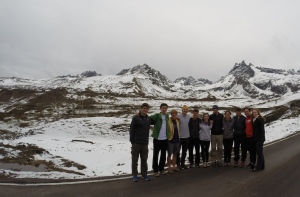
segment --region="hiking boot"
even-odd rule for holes
[[[195,167],[198,168],[201,166],[198,164],[196,164]]]
[[[192,164],[191,163],[190,168],[194,168],[195,166],[196,165]]]
[[[238,162],[236,160],[234,163],[234,167],[238,167]]]
[[[251,166],[249,167],[251,171],[252,170],[255,168],[255,165],[251,163]]]
[[[188,168],[184,163],[182,166],[181,164],[181,169],[188,169]]]
[[[180,172],[180,169],[177,167],[176,167],[172,169],[174,170],[172,171],[179,172]]]
[[[228,164],[227,162],[224,162],[224,165],[225,167],[229,165]]]
[[[246,167],[246,168],[250,168],[252,164],[253,163],[249,163]]]
[[[149,176],[146,175],[141,177],[146,181],[150,181],[150,180]]]
[[[154,176],[156,177],[160,177],[160,173],[158,172],[154,172]]]
[[[231,167],[231,163],[229,161],[227,164],[228,167]]]
[[[218,162],[214,161],[212,163],[212,167],[216,167],[217,164],[216,163]]]
[[[138,177],[137,176],[133,176],[133,182],[138,182]]]
[[[168,172],[169,174],[173,174],[174,173],[172,169],[170,168],[169,167]]]
[[[217,162],[217,166],[219,167],[223,167],[222,166],[221,162]]]
[[[245,166],[245,162],[243,160],[240,164],[240,168],[244,168]]]
[[[207,166],[207,162],[204,162],[203,164],[203,168],[206,168]]]

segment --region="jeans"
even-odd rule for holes
[[[247,151],[249,151],[250,157],[250,163],[251,163],[255,164],[256,162],[256,152],[255,141],[254,143],[253,138],[246,138],[246,141]]]
[[[181,165],[182,167],[185,163],[185,162],[187,151],[189,144],[189,138],[180,138],[180,144],[181,154],[181,158],[180,155],[180,151],[177,155],[177,166]]]
[[[152,167],[154,172],[163,171],[166,161],[166,154],[168,146],[168,140],[160,140],[154,139],[153,142],[153,160]],[[160,151],[160,159],[158,164],[158,157]]]
[[[255,142],[256,151],[257,157],[256,169],[259,170],[261,170],[265,168],[265,162],[263,152],[263,146],[264,142]]]
[[[235,158],[234,156],[234,161],[238,162],[240,158],[240,147],[241,149],[241,161],[244,162],[245,162],[247,154],[246,137],[245,135],[235,135],[234,138],[234,152]]]
[[[200,140],[201,150],[201,155],[203,162],[208,162],[209,157],[209,153],[210,141],[204,141]]]
[[[194,164],[194,158],[193,151],[195,147],[196,156],[195,160],[195,164],[200,164],[200,139],[198,138],[189,138],[189,160],[190,164]]]
[[[231,160],[231,155],[233,143],[233,139],[232,138],[230,139],[225,139],[224,137],[223,141],[224,147],[224,162],[229,162],[230,164]]]

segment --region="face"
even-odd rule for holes
[[[218,113],[218,109],[213,109],[213,113],[217,114]]]
[[[203,118],[204,120],[206,123],[209,119],[209,115],[206,114],[206,116],[205,114]]]
[[[258,111],[257,110],[253,110],[252,113],[253,117],[257,117],[258,115]]]
[[[199,112],[193,112],[193,117],[196,118],[198,117]]]
[[[236,111],[236,115],[239,116],[241,116],[241,111]]]
[[[160,109],[162,114],[166,114],[168,107],[166,106],[162,106]]]
[[[251,112],[247,109],[245,109],[244,112],[247,117],[251,116]]]
[[[185,116],[186,115],[188,111],[188,109],[184,108],[183,107],[182,112]]]
[[[226,112],[225,115],[226,118],[230,118],[231,114],[228,112]]]
[[[146,115],[148,113],[149,109],[148,107],[142,107],[141,109],[141,113],[142,115]]]
[[[171,113],[171,117],[173,120],[177,119],[177,113]]]

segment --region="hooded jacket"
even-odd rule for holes
[[[159,134],[162,126],[162,117],[161,113],[156,113],[158,114],[151,115],[150,117],[153,122],[151,123],[154,123],[155,121],[154,128],[152,135],[153,138],[158,139]],[[167,114],[165,114],[166,120],[166,135],[168,140],[170,135],[168,124],[169,120],[169,115]]]
[[[265,134],[264,119],[260,116],[258,116],[255,120],[254,118],[253,125],[253,134],[252,136],[254,141],[257,142],[264,142],[265,140]]]
[[[134,116],[132,119],[130,126],[130,141],[133,145],[135,143],[137,144],[148,145],[149,141],[149,136],[151,120],[149,116],[148,115],[144,116],[140,115],[142,114],[140,112],[139,116]]]

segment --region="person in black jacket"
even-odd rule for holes
[[[242,109],[241,108],[237,108],[236,111],[236,116],[233,117],[234,121],[234,127],[233,125],[234,131],[234,156],[235,154],[234,161],[234,167],[236,167],[238,166],[238,162],[240,158],[240,147],[241,149],[241,161],[240,166],[241,168],[245,167],[245,162],[247,154],[246,138],[246,134],[245,129],[246,131],[246,124],[245,126],[246,118],[240,113],[242,113]]]
[[[223,114],[219,113],[218,111],[218,107],[219,106],[215,105],[213,107],[213,114],[211,114],[208,119],[213,121],[213,125],[211,131],[211,151],[212,167],[215,167],[217,164],[220,168],[222,166],[223,148],[223,132],[224,134],[223,127],[223,118],[224,118]]]
[[[201,119],[198,117],[199,111],[198,109],[194,109],[193,112],[193,116],[189,121],[189,130],[190,134],[189,143],[189,157],[190,167],[199,167],[200,163],[200,140],[199,135]],[[196,153],[195,164],[194,161],[194,157],[193,153],[194,147]]]
[[[256,165],[254,169],[251,170],[253,171],[257,171],[264,170],[265,166],[265,162],[263,152],[263,146],[265,139],[265,129],[264,124],[265,120],[261,115],[258,109],[254,109],[252,110],[253,120],[253,140],[255,143],[256,152],[257,156],[257,160]]]
[[[149,109],[149,105],[146,103],[141,104],[141,109],[139,115],[132,118],[132,121],[130,127],[130,141],[132,145],[131,151],[132,157],[132,169],[133,181],[136,182],[138,181],[138,170],[137,170],[139,155],[141,158],[141,174],[143,179],[148,181],[149,180],[150,180],[148,176],[147,175],[148,166],[147,162],[148,156],[148,150],[149,136],[151,120],[148,116],[147,114]]]

